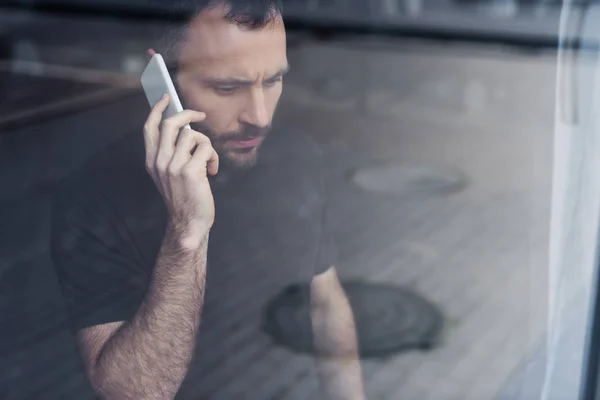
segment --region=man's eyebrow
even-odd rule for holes
[[[290,68],[288,64],[287,66],[281,69],[275,74],[269,78],[265,79],[265,81],[271,81],[279,78],[282,77],[287,74],[290,70]]]
[[[209,78],[202,79],[207,85],[211,85],[215,86],[219,85],[228,86],[251,86],[254,82],[250,80],[241,79],[237,78]],[[283,76],[289,72],[289,65],[279,70],[277,73],[264,80],[266,82],[275,80]]]

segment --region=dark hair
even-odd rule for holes
[[[161,9],[165,26],[157,43],[157,51],[162,54],[170,67],[175,67],[175,61],[181,45],[185,40],[188,26],[195,17],[204,11],[217,6],[225,6],[226,12],[224,19],[245,29],[254,30],[263,28],[278,18],[282,13],[282,7],[281,0],[172,0],[167,9],[163,8],[164,0],[155,0],[157,5],[161,2]]]

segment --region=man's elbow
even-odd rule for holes
[[[134,399],[136,395],[133,391],[135,390],[133,386],[126,388],[116,382],[108,375],[103,373],[97,369],[93,369],[88,374],[88,379],[93,390],[98,399],[105,400],[127,400]]]
[[[115,371],[104,371],[100,365],[96,365],[88,371],[88,378],[91,386],[97,398],[103,400],[132,400],[136,399],[161,400],[172,400],[175,396],[175,392],[171,385],[159,385],[158,381],[154,381],[152,385],[145,385],[140,382],[136,384],[134,380],[122,373]]]

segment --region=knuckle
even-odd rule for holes
[[[205,148],[207,148],[207,152],[206,155],[207,159],[211,158],[215,155],[217,154],[215,149],[210,144]]]
[[[171,163],[167,168],[166,166],[166,170],[168,174],[168,175],[174,177],[174,176],[178,176],[180,172],[180,170],[179,166],[178,166],[173,163]]]
[[[171,127],[172,123],[170,121],[166,120],[165,120],[161,123],[160,130],[162,131],[169,130]]]
[[[199,171],[195,168],[188,166],[184,167],[181,172],[182,177],[186,179],[187,180],[191,180],[195,178],[198,174]]]
[[[185,140],[193,139],[195,134],[195,133],[193,130],[189,129],[184,129],[181,134],[181,137],[187,139]]]
[[[202,144],[198,144],[196,147],[195,151],[193,156],[196,160],[200,158],[202,159],[206,159],[208,154],[207,148],[206,146]]]
[[[190,109],[186,109],[182,112],[185,113],[186,117],[195,118],[196,118],[201,115],[205,115],[204,114],[198,111]]]
[[[171,129],[175,127],[176,127],[176,123],[172,118],[168,118],[163,121],[162,124],[163,129]]]
[[[192,142],[200,146],[203,144],[202,137],[201,137],[202,135],[197,132],[191,132],[190,134],[190,138]]]
[[[168,172],[168,164],[165,162],[160,160],[156,162],[155,170],[160,174],[163,175]]]
[[[204,155],[210,154],[211,151],[213,151],[212,145],[208,139],[198,139],[197,144],[197,150],[195,151],[199,152]]]
[[[198,142],[202,144],[207,146],[211,146],[210,140],[209,139],[206,135],[199,133],[197,133],[198,139],[197,137]]]

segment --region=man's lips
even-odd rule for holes
[[[242,149],[255,147],[259,145],[261,141],[261,137],[257,137],[253,138],[240,140],[231,140],[230,142],[232,146],[233,147]]]

